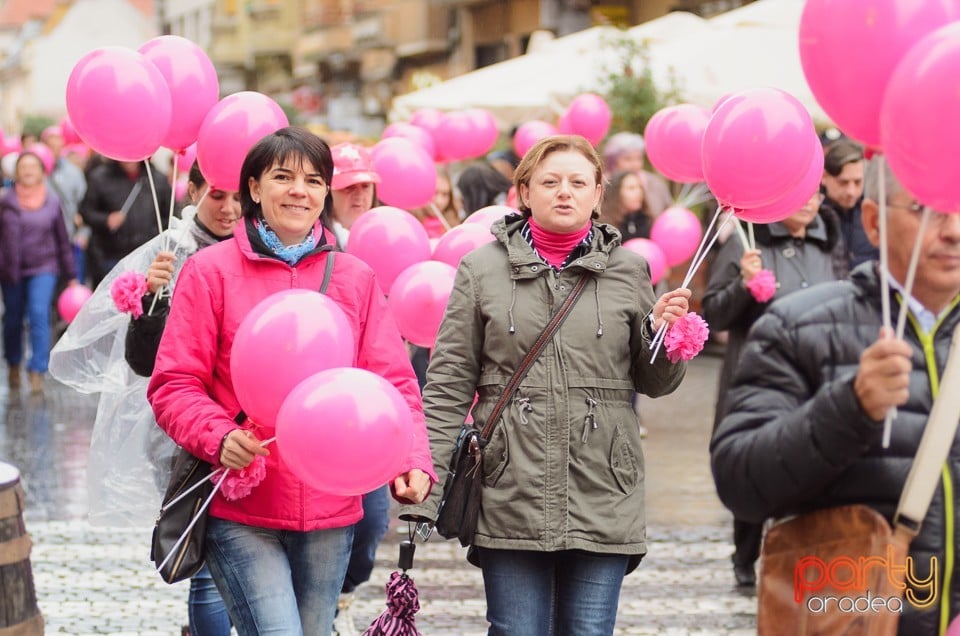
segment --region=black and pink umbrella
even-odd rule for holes
[[[364,632],[362,636],[422,636],[416,628],[415,615],[420,609],[418,590],[412,578],[407,575],[406,571],[412,568],[415,545],[412,539],[400,543],[399,571],[393,571],[386,586],[387,608]]]

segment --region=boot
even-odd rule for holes
[[[8,384],[9,388],[14,389],[20,389],[21,383],[20,366],[10,366],[8,370]]]
[[[42,373],[34,371],[30,371],[28,374],[29,378],[30,390],[31,394],[41,394],[44,390],[44,378]]]

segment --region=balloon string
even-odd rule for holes
[[[747,225],[747,229],[749,238],[750,249],[755,250],[756,248],[756,243],[754,231],[754,223],[748,221]]]
[[[904,296],[899,309],[895,335],[896,339],[902,339],[904,335],[909,305],[907,299],[911,297],[926,227],[932,215],[932,209],[925,205],[913,248],[904,286]],[[892,422],[898,413],[895,407],[888,410],[885,416],[882,443],[884,449],[889,447],[892,430]]]
[[[169,229],[172,225],[172,220],[174,213],[178,172],[178,163],[176,153],[175,154],[172,169],[171,192],[170,202],[167,221],[167,226]],[[163,248],[164,250],[168,249],[169,243],[169,237],[164,235]]]
[[[193,528],[203,515],[203,514],[222,485],[230,471],[229,469],[223,469],[223,473],[219,480],[208,497],[204,501],[197,513],[192,519],[184,531],[175,543],[166,557],[157,568],[157,572],[161,572],[169,561],[177,552],[180,546],[185,540]]]
[[[743,229],[742,225],[739,220],[735,218],[734,221],[735,227],[745,253],[751,249],[749,239],[746,233]]]
[[[874,161],[878,161],[879,236],[881,299],[882,324],[885,330],[892,331],[891,320],[889,273],[889,252],[887,243],[888,235],[885,168],[883,155],[878,155]],[[885,414],[882,438],[882,448],[889,448],[892,424],[897,415],[897,407],[891,407]]]

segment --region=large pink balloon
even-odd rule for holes
[[[568,106],[563,116],[565,119],[564,126],[569,128],[570,133],[583,136],[592,144],[596,146],[605,138],[609,130],[612,119],[612,113],[606,102],[601,96],[591,93],[585,93],[577,96]]]
[[[906,190],[925,204],[943,212],[960,212],[960,190],[956,187],[960,172],[954,152],[960,142],[960,77],[960,22],[955,22],[928,35],[909,51],[897,67],[888,86],[881,110],[881,129],[884,152],[892,170]]]
[[[699,219],[694,213],[687,209],[679,207],[670,207],[662,213],[655,219],[651,229],[651,240],[657,244],[663,252],[668,266],[673,267],[690,259],[695,253],[702,237],[702,227]]]
[[[317,489],[339,495],[363,495],[387,483],[401,474],[413,444],[413,420],[409,407],[398,390],[386,380],[371,372],[355,368],[337,368],[323,371],[310,376],[292,390],[284,401],[277,418],[276,442],[281,461],[304,482]]]
[[[58,313],[64,321],[68,323],[72,322],[81,309],[83,305],[92,295],[92,291],[87,286],[77,284],[69,286],[61,293],[58,299],[57,304]]]
[[[422,147],[432,159],[437,159],[436,146],[432,135],[425,129],[406,122],[396,122],[386,126],[380,138],[385,139],[393,137],[401,137],[409,140]]]
[[[197,139],[197,159],[201,170],[209,184],[221,190],[239,191],[240,169],[248,151],[262,138],[290,124],[282,109],[274,100],[260,93],[245,90],[224,98],[211,108],[202,122]]]
[[[352,226],[346,251],[361,259],[374,270],[381,288],[386,294],[399,274],[411,265],[429,260],[430,256],[429,237],[421,222],[408,212],[394,207],[381,206],[372,209],[359,217]]]
[[[260,425],[274,427],[281,404],[297,384],[317,372],[331,368],[352,366],[355,356],[355,336],[344,312],[332,299],[315,291],[303,289],[290,289],[275,293],[260,301],[245,317],[237,329],[231,351],[230,368],[234,392],[247,415]]]
[[[171,123],[171,94],[160,71],[140,53],[121,47],[112,46],[97,49],[85,55],[76,63],[68,79],[66,91],[66,104],[70,119],[81,138],[94,149],[105,156],[122,161],[140,161],[149,157],[161,146]]]
[[[520,213],[517,209],[504,205],[492,205],[480,209],[470,214],[463,222],[464,225],[470,225],[475,224],[480,225],[489,230],[493,223],[507,215]]]
[[[445,263],[434,261],[427,261],[412,265],[401,273],[390,288],[388,300],[392,315],[402,336],[415,345],[430,348],[434,347],[438,331],[452,290],[456,272],[455,268]]]
[[[808,138],[815,131],[810,115],[796,98],[782,90],[771,88],[761,88],[736,93],[723,102],[712,115],[704,131],[702,147],[702,168],[706,183],[719,202],[733,208],[752,208],[768,204],[792,189],[806,174],[813,158]]]
[[[800,210],[818,190],[820,186],[824,167],[824,156],[819,139],[816,135],[811,135],[811,146],[815,147],[814,157],[806,175],[791,191],[772,203],[756,208],[744,210],[736,210],[737,217],[745,221],[756,223],[769,223],[781,221]]]
[[[470,157],[480,157],[484,156],[493,149],[499,137],[499,129],[496,119],[490,111],[482,108],[472,108],[464,112],[472,125],[473,131],[470,147]]]
[[[555,126],[546,122],[538,120],[524,122],[518,127],[513,139],[513,144],[514,150],[519,157],[523,157],[529,149],[542,139],[557,134],[557,130]]]
[[[469,115],[461,110],[443,114],[435,131],[435,137],[439,155],[449,161],[460,161],[474,156],[473,151],[476,144],[473,138],[475,133],[475,126]]]
[[[160,70],[170,91],[172,102],[171,124],[161,145],[176,150],[182,150],[196,141],[200,127],[206,115],[219,99],[219,81],[213,64],[203,49],[188,39],[172,35],[165,35],[151,39],[139,48],[140,53]]]
[[[704,132],[711,115],[710,111],[692,104],[683,104],[662,109],[652,116],[645,129],[646,154],[654,168],[669,179],[683,183],[693,183],[703,181],[702,155],[702,144]]]
[[[432,259],[449,265],[456,268],[460,261],[466,254],[479,247],[495,240],[487,225],[476,223],[464,224],[453,227],[440,238],[432,253]]]
[[[628,250],[640,255],[646,260],[649,266],[651,275],[651,283],[655,285],[659,282],[668,268],[666,256],[661,248],[654,241],[643,238],[634,238],[623,243],[623,247]]]
[[[427,151],[408,139],[400,137],[391,137],[378,142],[371,151],[371,156],[375,170],[382,180],[377,188],[377,194],[380,200],[389,205],[405,209],[421,208],[431,202],[435,194],[437,178],[435,165]]]
[[[443,157],[438,143],[439,129],[440,125],[444,118],[444,113],[436,109],[428,108],[418,110],[411,115],[410,123],[427,131],[431,136],[434,141],[436,152],[435,159],[438,161],[444,161],[448,158]]]
[[[879,148],[881,144],[880,111],[884,93],[895,67],[913,45],[927,34],[959,17],[957,0],[806,0],[800,22],[799,33],[800,57],[804,74],[811,89],[818,102],[841,130],[871,147]]]

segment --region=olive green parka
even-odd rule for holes
[[[558,273],[539,258],[519,233],[526,220],[518,214],[496,221],[492,230],[497,240],[468,254],[461,262],[428,371],[423,403],[439,482],[443,484],[457,436],[477,393],[479,399],[472,411],[476,426],[481,429],[513,372],[582,273],[592,278],[566,321],[540,355],[514,395],[485,447],[481,512],[474,544],[486,548],[544,551],[575,550],[635,556],[633,566],[645,552],[644,465],[638,421],[631,402],[635,391],[654,397],[672,392],[684,377],[685,363],[670,364],[662,349],[652,365],[649,344],[652,336],[649,315],[655,302],[648,266],[640,256],[619,247],[620,235],[612,226],[594,223],[590,248]],[[437,486],[426,503],[403,512],[434,518],[441,492]]]

